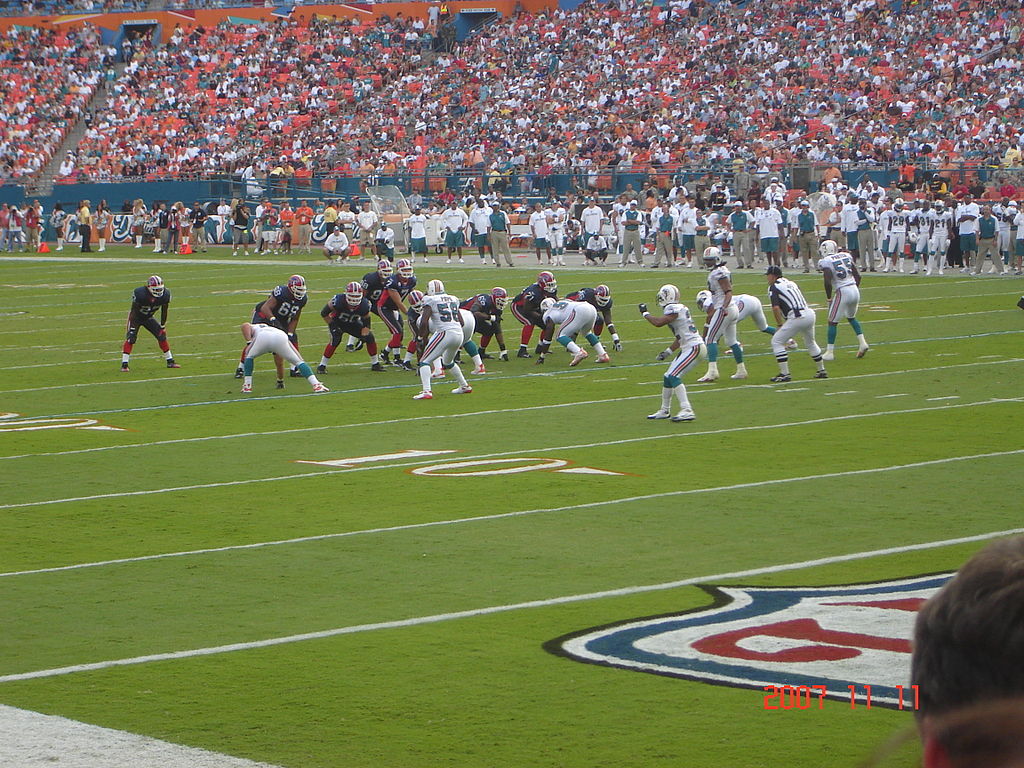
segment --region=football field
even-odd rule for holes
[[[925,576],[950,573],[990,539],[1024,531],[1019,502],[1024,490],[1024,313],[1015,306],[1024,288],[1021,279],[867,275],[859,317],[872,350],[861,360],[844,321],[828,380],[816,380],[805,349],[791,352],[792,384],[769,384],[777,369],[767,337],[746,321],[739,326],[750,378],[732,382],[733,359],[720,358],[721,381],[697,385],[705,363],[684,378],[698,419],[688,424],[646,420],[659,406],[668,330],[649,327],[636,310],[671,279],[690,307],[705,278],[700,270],[555,269],[560,294],[604,281],[612,290],[615,324],[626,348],[602,366],[592,357],[573,369],[557,344],[543,367],[515,356],[521,326],[505,311],[510,362],[489,361],[470,395],[453,396],[451,378],[436,384],[433,401],[413,401],[419,379],[398,369],[372,373],[365,351],[337,352],[323,380],[332,392],[315,396],[300,377],[276,391],[270,357],[258,358],[251,395],[233,376],[252,306],[295,271],[305,275],[311,297],[299,324],[300,351],[314,368],[329,337],[318,313],[326,300],[372,268],[369,261],[331,268],[318,255],[232,260],[226,250],[189,261],[116,246],[103,254],[0,259],[0,525],[0,703],[287,768],[479,766],[856,766],[881,749],[877,765],[912,766],[918,758],[914,740],[890,751],[887,741],[913,727],[912,704],[899,708],[892,691],[908,684],[910,605],[936,588]],[[179,369],[168,370],[152,336],[140,331],[129,374],[118,371],[130,291],[159,273],[172,294],[167,332]],[[513,295],[537,277],[534,263],[511,269],[416,264],[420,286],[435,277],[463,298],[501,284]],[[826,341],[821,276],[791,274],[818,309],[817,339]],[[733,274],[737,292],[767,296],[763,268]],[[31,754],[8,750],[7,765],[30,765]]]

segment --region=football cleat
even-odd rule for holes
[[[788,374],[781,374],[781,373],[769,380],[773,383],[787,383],[791,381],[791,376]]]
[[[292,295],[295,299],[300,300],[305,297],[307,288],[305,279],[300,275],[292,275],[288,280],[287,286]]]
[[[312,390],[314,394],[327,393],[330,391],[326,386],[319,382],[314,385]]]
[[[681,410],[680,412],[671,418],[671,422],[686,422],[695,420],[695,413],[691,410]]]
[[[859,348],[856,357],[858,358],[862,358],[866,355],[870,348],[868,345],[866,345]]]
[[[166,367],[170,369],[178,369],[181,367],[173,358],[166,361]]]
[[[597,357],[596,363],[606,363],[610,362],[610,356],[606,353],[605,353]]]
[[[414,400],[426,400],[433,399],[433,394],[429,391],[422,391],[413,397]]]
[[[482,350],[481,349],[480,356],[482,360],[491,360],[496,359],[491,355]]]
[[[467,385],[458,387],[452,390],[452,394],[467,394],[472,393],[473,389],[471,386]]]
[[[363,288],[361,283],[357,281],[352,281],[346,286],[345,293],[345,301],[348,306],[354,308],[359,306],[362,301],[364,293]]]
[[[153,297],[161,297],[165,291],[165,287],[162,279],[159,275],[154,275],[149,277],[147,283],[147,289]]]
[[[554,295],[557,291],[557,282],[553,274],[549,271],[543,271],[538,274],[537,282],[538,287],[546,294]]]
[[[244,369],[242,365],[238,365],[234,374],[234,378],[238,379],[242,379],[244,375]]]
[[[316,371],[317,374],[323,374],[327,373],[327,366],[322,364],[317,366]]]
[[[712,382],[717,381],[718,377],[719,376],[708,373],[702,377],[696,380],[699,383],[708,383]]]
[[[502,310],[507,306],[508,300],[508,293],[503,287],[495,287],[491,289],[490,294],[497,309]]]
[[[649,420],[655,420],[668,419],[671,415],[669,411],[664,409],[661,409],[656,412],[645,417]]]
[[[517,358],[530,358],[533,356],[525,349],[520,349],[517,353]]]
[[[346,346],[346,352],[351,352],[355,350],[355,348],[353,344],[349,344],[347,345]]]
[[[588,352],[584,349],[580,349],[569,363],[570,367],[574,367],[577,365],[589,356]]]
[[[607,285],[601,284],[595,287],[594,292],[595,301],[599,307],[606,307],[611,301],[610,289]]]
[[[822,354],[822,359],[825,361],[834,361],[834,353],[831,351],[827,351]]]
[[[738,371],[730,377],[733,380],[745,380],[748,376],[746,372]]]
[[[486,369],[484,365],[480,365],[474,369],[473,373],[478,375],[487,373]]]
[[[276,389],[285,389],[285,385],[284,380],[280,379],[279,378],[276,382]]]
[[[380,362],[371,364],[371,371],[381,372],[386,371],[384,367]]]
[[[126,361],[121,364],[120,372],[129,372],[130,370],[129,365]]]
[[[828,377],[827,371],[823,370],[819,370],[814,374],[814,378],[819,379],[827,379]]]
[[[358,351],[362,349],[364,345],[364,341],[358,338],[352,346],[352,351]]]
[[[252,385],[250,384],[243,384],[241,391],[243,393],[248,393],[252,392]]]
[[[396,362],[396,366],[404,370],[411,371],[416,370],[414,366],[408,361],[403,361]]]

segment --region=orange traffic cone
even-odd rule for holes
[[[47,243],[44,241],[40,243],[40,244],[37,250],[38,253],[49,253],[50,249]]]
[[[354,242],[350,244],[350,257],[361,257],[361,250],[358,244]]]
[[[194,253],[191,248],[190,244],[186,243],[181,246],[179,251],[181,255],[186,255]]]

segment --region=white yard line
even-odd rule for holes
[[[528,447],[514,450],[459,457],[465,460],[480,460],[493,458],[605,447],[670,439],[789,428],[852,420],[918,413],[928,411],[967,408],[1011,402],[1016,403],[1023,401],[1022,397],[877,412],[836,416],[773,424],[744,426],[694,432],[678,432],[588,443],[538,447]],[[0,510],[32,507],[115,498],[138,497],[205,489],[251,485],[303,479],[328,475],[410,467],[436,463],[437,459],[428,459],[343,469],[324,470],[269,477],[195,484],[162,488],[49,499],[0,505]]]
[[[864,559],[984,541],[1024,533],[1023,527],[962,537],[846,554],[716,574],[710,574],[654,584],[639,585],[585,593],[381,622],[346,626],[313,632],[274,637],[260,640],[146,655],[11,674],[0,676],[0,683],[59,676],[83,672],[162,661],[185,659],[282,645],[364,632],[410,627],[527,609],[553,606],[674,589],[700,584],[718,583]],[[767,481],[771,483],[787,483],[853,474],[899,470],[938,462],[922,463],[851,472]],[[1002,454],[985,454],[980,456],[953,457],[939,462],[972,460]],[[688,493],[705,492],[722,489],[705,489]]]

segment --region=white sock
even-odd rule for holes
[[[250,375],[246,375],[248,376],[244,376],[244,382],[245,386],[250,387],[252,386],[252,376]]]
[[[472,361],[475,367],[479,368],[483,366],[483,362],[481,357],[479,354],[472,356]]]
[[[580,350],[580,347],[574,342],[570,340],[566,345],[566,348],[569,353],[573,355],[577,354]]]
[[[430,379],[431,373],[431,367],[428,365],[419,365],[419,373],[423,391],[427,392],[431,392],[431,383]]]
[[[164,353],[165,357],[166,360],[170,360],[173,359],[173,355],[171,351],[169,350]]]
[[[329,361],[329,359],[325,356],[323,356],[320,363],[321,366],[327,366]]]
[[[680,383],[673,391],[677,399],[682,410],[692,410],[688,397],[687,391],[684,384]]]
[[[663,387],[662,394],[662,406],[661,410],[668,412],[670,410],[673,392],[673,389],[665,387]]]
[[[594,349],[600,357],[606,354],[603,344],[600,341],[593,345]]]
[[[130,358],[130,354],[124,354],[123,352],[122,357],[122,361],[123,365],[128,363]]]
[[[468,383],[458,364],[453,363],[450,369],[453,373],[460,386],[461,387],[466,388],[470,387]]]
[[[315,375],[311,374],[307,379],[307,380],[314,388],[321,383]]]

